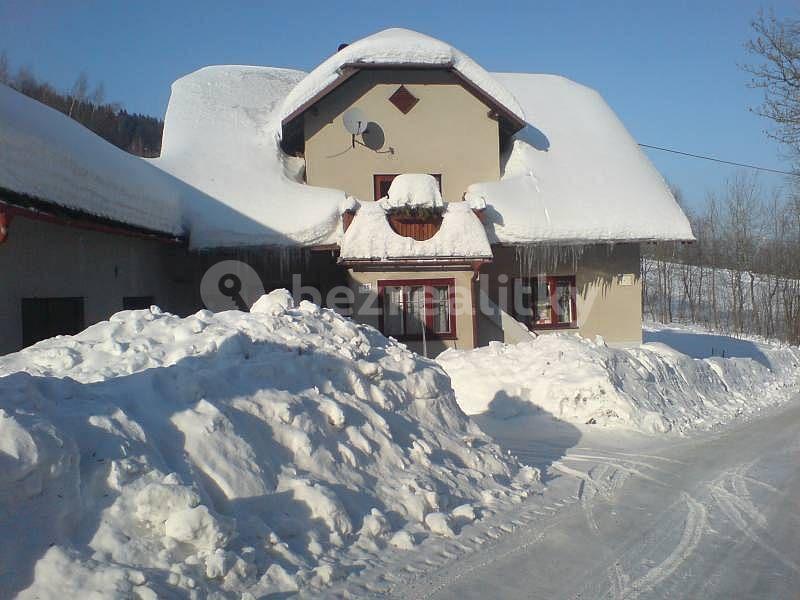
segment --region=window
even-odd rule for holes
[[[376,201],[388,195],[388,191],[392,181],[399,174],[377,174],[373,176],[374,180],[374,200]],[[440,192],[441,192],[442,180],[442,174],[430,174],[437,180]]]
[[[381,312],[379,326],[383,333],[399,339],[422,339],[424,329],[426,339],[456,339],[455,302],[455,286],[454,279],[429,279],[427,280],[406,280],[378,281],[379,296],[381,304]]]
[[[153,296],[130,296],[122,298],[123,310],[137,310],[148,309],[155,304],[155,300]]]
[[[536,278],[525,278],[515,280],[515,298],[514,307],[518,318],[532,328],[577,327],[575,276],[547,276]]]
[[[59,335],[73,335],[85,329],[84,314],[84,299],[80,297],[66,297],[64,298],[24,298],[21,303],[22,321],[23,346],[29,346],[39,341]]]

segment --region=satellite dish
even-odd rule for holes
[[[345,128],[350,134],[354,136],[363,134],[366,130],[369,121],[364,112],[357,108],[352,108],[343,113],[343,123]]]

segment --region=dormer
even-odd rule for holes
[[[287,154],[304,156],[306,165],[306,182],[310,185],[340,189],[362,201],[376,200],[383,196],[394,175],[405,173],[430,173],[440,182],[442,195],[446,201],[459,201],[469,185],[477,181],[492,181],[500,178],[500,149],[513,133],[524,127],[524,119],[514,97],[499,86],[490,75],[470,59],[447,44],[420,34],[404,30],[387,30],[346,47],[323,63],[295,88],[284,103],[282,119],[282,145]],[[364,116],[366,123],[355,135],[346,127],[345,116],[353,113]]]

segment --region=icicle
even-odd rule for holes
[[[573,272],[577,270],[578,264],[588,245],[580,244],[559,245],[541,244],[516,245],[516,259],[520,267],[520,274],[527,277],[556,273],[561,268],[569,266]],[[613,249],[613,245],[609,244],[609,254]]]

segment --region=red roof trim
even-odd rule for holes
[[[35,198],[19,194],[0,191],[0,209],[9,217],[19,217],[104,233],[144,239],[150,239],[162,242],[179,245],[186,245],[186,239],[183,237],[125,224],[120,222],[52,204]],[[10,198],[15,196],[24,198],[26,202],[15,202]]]

